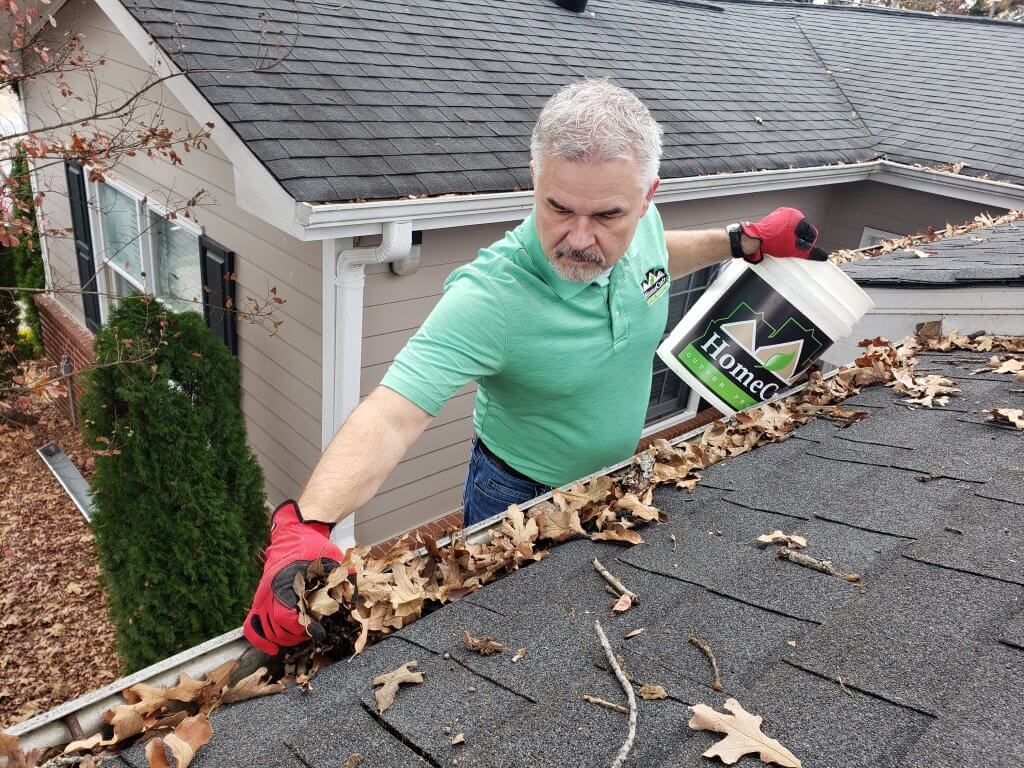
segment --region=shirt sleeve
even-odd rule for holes
[[[465,384],[498,373],[504,365],[507,351],[508,331],[507,313],[493,282],[478,268],[469,265],[452,274],[446,282],[444,294],[421,327],[398,354],[380,384],[399,393],[432,416],[436,416],[446,402]]]

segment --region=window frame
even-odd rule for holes
[[[121,180],[107,176],[102,180],[89,180],[90,166],[83,166],[86,174],[86,192],[95,259],[97,264],[96,279],[100,302],[100,317],[101,325],[105,324],[119,299],[114,296],[115,281],[114,274],[142,292],[154,296],[163,303],[168,303],[156,295],[156,268],[152,235],[148,214],[151,210],[165,221],[170,210],[165,206],[148,198],[148,196]],[[134,200],[143,278],[142,284],[107,256],[107,245],[103,229],[100,184],[105,184]],[[199,265],[202,261],[201,239],[203,235],[202,228],[194,222],[179,217],[173,220],[174,224],[180,226],[196,238],[195,258]],[[201,304],[195,311],[206,316]]]

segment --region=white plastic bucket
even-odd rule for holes
[[[727,266],[657,349],[665,364],[719,411],[729,415],[777,397],[836,341],[848,335],[863,315],[874,306],[869,296],[849,277],[833,263],[769,257],[756,266],[737,260]]]

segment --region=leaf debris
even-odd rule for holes
[[[502,653],[506,648],[504,645],[496,641],[491,637],[487,635],[482,635],[478,637],[472,636],[468,631],[464,631],[464,643],[466,648],[475,652],[482,656],[487,656],[496,653]]]
[[[996,423],[1003,423],[1012,425],[1019,430],[1024,430],[1024,410],[1020,409],[1002,408],[993,408],[983,412],[987,420]]]
[[[690,729],[711,731],[726,734],[725,738],[712,745],[702,756],[710,758],[719,757],[725,765],[732,765],[745,755],[756,753],[764,763],[772,763],[789,768],[801,768],[801,761],[778,741],[768,737],[761,731],[762,717],[747,712],[736,699],[729,698],[723,706],[730,714],[719,713],[705,704],[698,704],[690,708],[692,715],[688,723]]]
[[[393,671],[374,677],[371,683],[375,686],[382,686],[375,691],[375,697],[379,713],[383,713],[393,705],[401,684],[422,684],[424,680],[424,674],[415,670],[418,663],[414,660],[404,664]]]
[[[761,535],[757,537],[756,541],[762,548],[773,545],[782,544],[792,549],[803,549],[807,547],[807,542],[806,538],[795,533],[786,534],[779,530],[775,530],[770,533]]]
[[[667,698],[668,694],[663,686],[656,684],[643,684],[640,689],[640,695],[643,700],[658,700]]]

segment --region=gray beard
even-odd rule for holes
[[[600,254],[594,251],[581,251],[563,246],[557,246],[554,251],[555,258],[551,260],[552,265],[561,277],[569,282],[588,283],[594,280],[604,269],[605,260]],[[565,256],[584,259],[586,263],[572,263],[564,261]]]

